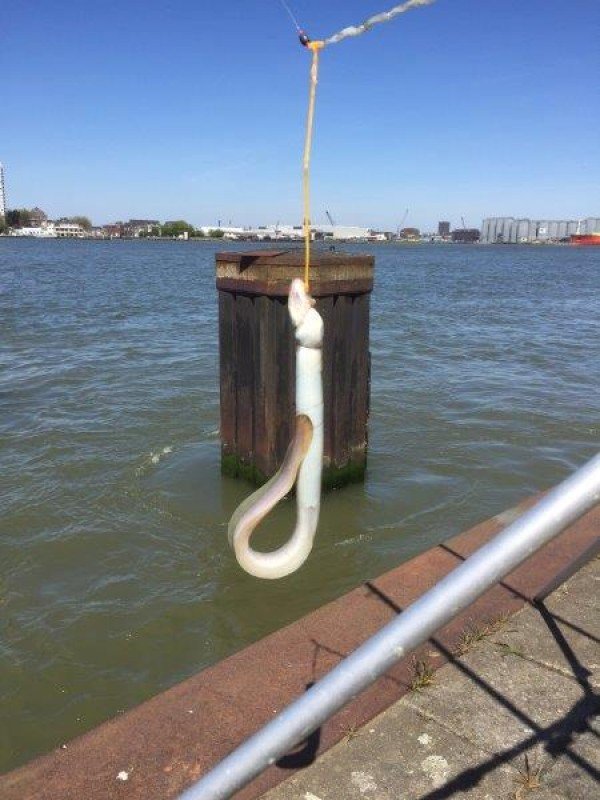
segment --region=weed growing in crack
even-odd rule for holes
[[[534,767],[530,764],[529,757],[525,753],[524,760],[525,762],[524,769],[518,769],[518,773],[515,779],[519,785],[515,792],[514,796],[515,800],[523,800],[526,794],[541,788],[541,775],[543,768],[542,766]]]
[[[508,613],[505,613],[492,620],[485,622],[480,625],[470,625],[464,629],[459,639],[458,644],[455,650],[455,655],[462,656],[471,651],[478,643],[491,636],[497,633],[504,628],[509,619]]]
[[[419,692],[435,683],[435,675],[433,667],[425,660],[419,660],[413,659],[413,676],[411,684],[411,692]]]

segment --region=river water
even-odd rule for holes
[[[65,741],[248,644],[413,555],[559,481],[598,450],[600,426],[600,248],[416,246],[348,247],[376,255],[376,286],[372,299],[372,388],[369,466],[366,484],[326,494],[314,555],[298,574],[280,582],[258,582],[239,571],[226,542],[227,519],[249,488],[219,475],[217,314],[212,243],[41,241],[0,239],[0,719],[0,769],[6,770]],[[292,524],[294,507],[291,501],[267,525],[263,540],[272,542]]]

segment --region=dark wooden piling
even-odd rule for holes
[[[287,309],[287,297],[292,277],[303,277],[303,255],[301,251],[220,252],[216,257],[216,281],[219,297],[219,317],[222,471],[227,475],[245,477],[257,485],[273,475],[281,463],[290,440],[295,412],[295,340]],[[374,268],[374,257],[314,252],[311,270],[311,291],[325,325],[323,352],[324,422],[324,485],[330,487],[363,479],[366,467],[370,372],[369,339],[369,310]]]

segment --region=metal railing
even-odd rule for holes
[[[562,483],[549,492],[541,501],[477,551],[339,664],[329,673],[181,795],[180,800],[221,800],[231,796],[311,733],[336,712],[385,673],[393,664],[428,639],[480,596],[580,517],[600,502],[600,453]]]

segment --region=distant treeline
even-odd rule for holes
[[[30,209],[23,208],[19,209],[7,209],[4,218],[0,216],[0,231],[10,228],[20,228],[35,227],[39,225],[41,221],[46,221],[46,215],[36,209]],[[63,218],[59,221],[78,224],[85,230],[90,230],[92,227],[92,222],[85,216],[78,215],[73,217]]]
[[[221,238],[225,235],[221,229],[211,229],[206,232],[196,228],[185,220],[176,220],[153,226],[147,229],[136,230],[134,234],[129,234],[127,228],[129,223],[123,224],[119,223],[120,229],[120,235],[135,235],[141,238],[155,237],[174,238],[183,237],[186,233],[191,238]],[[4,233],[10,228],[16,229],[21,228],[37,227],[47,221],[46,215],[38,209],[30,209],[22,208],[7,210],[4,217],[0,216],[0,233]],[[77,224],[87,231],[91,230],[93,226],[89,218],[79,215],[62,219],[58,221]]]

